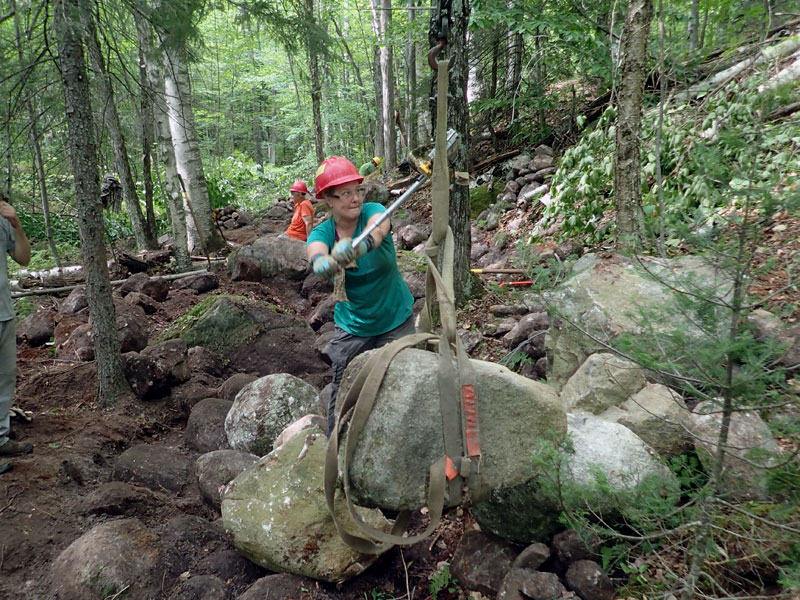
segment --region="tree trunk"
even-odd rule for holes
[[[381,57],[381,51],[380,46],[376,44],[373,50],[374,61],[373,80],[375,91],[376,102],[375,107],[375,133],[374,154],[381,157],[385,155],[384,136],[383,109],[384,101],[383,97],[382,74],[380,65]]]
[[[407,0],[409,25],[409,29],[407,33],[405,56],[406,96],[405,121],[407,132],[408,151],[410,151],[418,145],[417,129],[416,90],[417,86],[416,69],[416,47],[413,34],[415,19],[415,0]]]
[[[140,107],[141,113],[140,117],[141,127],[142,155],[142,175],[145,191],[145,209],[147,233],[157,244],[157,227],[154,210],[154,206],[152,170],[152,152],[154,132],[153,105],[150,88],[147,76],[146,64],[142,47],[138,51],[139,61]]]
[[[131,172],[128,153],[114,97],[111,83],[97,36],[96,26],[94,16],[91,12],[91,5],[81,1],[81,16],[85,33],[85,39],[97,86],[105,122],[110,135],[115,167],[119,175],[126,207],[137,246],[140,250],[157,248],[155,237],[149,232],[142,214],[134,180]]]
[[[630,0],[621,42],[621,53],[620,80],[617,92],[618,106],[614,176],[616,247],[621,252],[634,252],[640,247],[642,231],[640,138],[643,90],[646,72],[647,44],[653,9],[652,0]]]
[[[692,0],[691,2],[690,13],[688,21],[687,29],[689,49],[689,54],[694,54],[698,49],[699,14],[699,0]]]
[[[164,189],[172,234],[175,246],[175,259],[179,269],[188,268],[191,264],[186,225],[186,219],[173,146],[170,132],[168,110],[165,99],[164,80],[161,76],[153,46],[152,31],[146,12],[142,12],[141,6],[132,8],[137,31],[138,42],[144,58],[147,77],[149,96],[152,100],[153,117],[162,161],[164,165]]]
[[[469,133],[469,111],[467,96],[469,69],[467,39],[467,32],[470,13],[469,0],[451,0],[452,20],[448,42],[448,55],[454,64],[450,72],[450,100],[448,114],[449,127],[455,129],[460,139],[458,150],[451,164],[454,171],[469,172],[468,149],[470,144]],[[472,294],[472,275],[470,269],[471,238],[469,186],[454,185],[450,197],[450,215],[449,224],[453,232],[455,244],[454,265],[454,289],[456,301],[461,303]]]
[[[38,129],[38,116],[30,96],[26,95],[25,102],[30,122],[30,133],[31,143],[34,153],[34,159],[42,205],[45,233],[54,261],[59,272],[61,271],[62,267],[58,251],[53,238],[50,216],[49,201],[43,160],[40,143],[40,137]],[[10,6],[14,16],[15,37],[17,53],[20,65],[26,64],[23,49],[20,16],[15,0],[11,0]]]
[[[178,173],[182,176],[187,189],[188,201],[184,199],[185,211],[189,217],[186,222],[190,252],[195,253],[216,250],[222,246],[223,242],[214,224],[208,192],[194,121],[190,81],[183,48],[166,45],[164,55],[164,83],[169,114],[169,122]]]
[[[311,85],[312,112],[316,158],[318,164],[325,160],[323,129],[321,113],[321,101],[322,93],[319,69],[319,50],[316,42],[313,38],[307,39],[307,47]],[[306,16],[312,23],[316,22],[314,10],[314,0],[306,0],[305,4]]]
[[[393,49],[387,37],[391,22],[391,0],[382,0],[382,11],[380,11],[381,33],[380,65],[383,103],[383,128],[385,169],[393,169],[397,164],[396,141],[396,133],[394,121],[395,86],[394,80]]]
[[[112,405],[128,387],[123,373],[115,313],[107,265],[96,149],[94,145],[94,128],[90,105],[90,94],[83,52],[79,0],[56,0],[54,24],[59,44],[59,63],[65,99],[68,138],[75,186],[78,221],[87,286],[87,295],[94,339],[98,388],[96,401],[102,406]]]

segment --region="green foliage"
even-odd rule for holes
[[[24,297],[13,300],[16,317],[16,321],[18,322],[34,313],[38,310],[38,306],[31,299]]]
[[[700,112],[684,104],[671,107],[665,112],[661,145],[661,160],[664,213],[660,213],[655,174],[656,164],[655,147],[658,110],[645,110],[642,129],[643,211],[648,231],[658,232],[663,221],[668,245],[675,245],[693,228],[714,226],[724,221],[720,209],[740,205],[741,191],[759,189],[777,201],[794,192],[787,184],[798,167],[797,147],[800,142],[800,126],[795,122],[766,123],[758,116],[783,101],[780,90],[774,94],[760,93],[753,87],[746,86],[709,96]],[[615,108],[609,107],[595,125],[584,133],[578,143],[565,152],[553,180],[554,201],[546,208],[544,230],[558,217],[564,219],[560,234],[565,238],[577,236],[589,243],[598,243],[613,236],[613,222],[608,213],[613,207],[613,159],[615,143]]]
[[[469,193],[470,199],[470,218],[473,220],[485,210],[492,202],[492,198],[494,194],[494,190],[490,182],[470,189]]]
[[[449,565],[445,564],[430,577],[429,586],[429,591],[432,596],[433,600],[437,600],[440,593],[444,592],[455,593],[457,589],[458,581],[451,573]]]

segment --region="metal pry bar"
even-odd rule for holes
[[[362,241],[383,222],[388,219],[397,208],[412,194],[416,191],[429,176],[421,172],[420,174],[411,186],[396,200],[395,200],[379,218],[365,229],[359,236],[354,239],[352,243],[355,248]],[[449,165],[450,155],[453,153],[458,141],[458,135],[455,130],[451,129],[447,133],[447,145],[448,163]],[[433,161],[435,157],[435,149],[432,149],[427,157]]]

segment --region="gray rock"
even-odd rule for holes
[[[224,582],[218,577],[211,575],[196,575],[179,582],[171,591],[167,600],[228,600],[228,590]]]
[[[138,292],[148,296],[161,303],[167,299],[169,292],[169,283],[161,277],[151,277],[142,272],[131,276],[121,285],[119,289],[121,296],[125,296],[131,292]]]
[[[55,332],[55,313],[47,309],[40,309],[19,322],[16,326],[16,337],[18,341],[26,341],[30,347],[38,347],[52,340]]]
[[[219,397],[225,400],[232,402],[240,390],[246,385],[258,379],[258,376],[247,373],[236,373],[227,379],[219,388]]]
[[[306,257],[306,246],[305,242],[291,238],[271,235],[258,238],[251,245],[245,246],[229,257],[228,266],[229,274],[233,271],[236,257],[252,259],[260,265],[262,279],[267,280],[272,278],[279,274],[294,280],[302,280],[308,275],[309,267]]]
[[[138,292],[129,292],[124,299],[126,302],[139,307],[143,310],[145,314],[154,314],[157,310],[157,305],[155,300],[148,295]]]
[[[458,333],[464,346],[465,351],[469,354],[473,352],[480,344],[483,340],[483,336],[479,331],[473,330],[459,330]]]
[[[549,320],[546,312],[541,313],[527,314],[520,319],[511,330],[504,336],[503,341],[504,345],[508,348],[514,348],[527,339],[533,334],[538,331],[546,330],[549,325]]]
[[[355,552],[341,540],[329,515],[321,484],[324,470],[324,458],[327,439],[321,431],[310,431],[304,435],[297,435],[236,477],[224,490],[221,509],[224,526],[232,537],[236,548],[251,561],[265,568],[332,582],[344,581],[359,574],[377,559],[379,555],[366,555]],[[362,518],[373,527],[388,531],[390,524],[378,510],[357,509]],[[344,504],[338,504],[337,513],[345,524],[349,521],[349,514]]]
[[[73,315],[88,307],[88,301],[86,289],[85,287],[80,287],[73,290],[61,304],[58,311],[65,315]]]
[[[418,509],[426,503],[428,469],[444,452],[441,425],[441,410],[438,391],[438,354],[408,348],[399,353],[391,363],[382,382],[374,407],[356,444],[350,467],[350,486],[354,500],[364,506],[377,506],[387,510]],[[525,479],[529,468],[528,456],[536,444],[536,438],[549,432],[565,432],[566,422],[558,397],[548,386],[524,378],[497,364],[471,360],[477,382],[475,392],[478,402],[483,456],[484,482],[488,488],[502,487]],[[369,353],[356,356],[346,371],[338,396],[344,398]]]
[[[567,530],[555,534],[551,542],[551,547],[553,552],[554,564],[554,572],[563,575],[566,571],[570,564],[580,560],[593,559],[597,556],[593,549],[596,546],[594,542],[588,545],[585,541],[581,539],[575,530]]]
[[[576,592],[584,600],[613,600],[615,595],[615,590],[611,581],[596,562],[589,560],[580,560],[570,565],[565,577],[568,588]]]
[[[520,316],[524,315],[530,312],[524,304],[514,304],[510,305],[503,304],[499,305],[493,305],[489,307],[489,311],[493,316],[497,317]]]
[[[190,373],[189,365],[187,361],[187,350],[185,342],[179,339],[165,341],[158,345],[146,347],[141,353],[129,352],[122,355],[124,372],[131,389],[139,399],[150,399],[160,397],[168,393],[171,388],[189,379]]]
[[[768,426],[755,411],[738,411],[731,415],[727,442],[725,466],[721,486],[726,497],[742,501],[753,500],[762,500],[767,498],[767,484],[765,467],[771,466],[779,462],[781,452]],[[705,469],[710,472],[713,467],[719,433],[723,416],[721,402],[707,401],[697,405],[689,416],[688,426],[693,437],[698,456]]]
[[[147,489],[123,482],[113,481],[101,484],[88,495],[81,499],[77,509],[80,514],[120,516],[144,516],[155,507],[159,506],[161,502],[153,492]]]
[[[213,552],[203,558],[197,563],[196,568],[200,572],[215,576],[228,583],[230,592],[235,595],[236,588],[243,589],[264,576],[267,572],[244,557],[233,548],[224,548]]]
[[[195,464],[195,472],[202,497],[214,508],[219,509],[221,504],[220,490],[247,468],[259,460],[257,455],[226,449],[206,453],[198,458]]]
[[[554,160],[552,155],[542,153],[543,154],[536,154],[529,164],[530,170],[534,172],[550,167],[554,166]]]
[[[233,260],[233,266],[231,270],[231,281],[245,281],[260,282],[262,279],[262,271],[259,262],[252,258],[237,255]]]
[[[117,459],[113,469],[112,478],[117,481],[138,483],[154,490],[168,490],[172,492],[179,492],[189,483],[190,463],[189,459],[173,448],[152,444],[138,444],[123,452]]]
[[[64,343],[60,344],[57,351],[59,357],[84,361],[93,361],[95,357],[93,342],[93,333],[91,325],[87,323],[78,326],[71,332],[68,338]]]
[[[507,573],[502,582],[500,591],[496,600],[554,600],[566,597],[567,591],[556,574],[547,572],[540,572],[527,568],[514,568]]]
[[[500,321],[497,325],[492,336],[497,337],[503,336],[512,331],[517,324],[517,320],[513,318],[507,318]]]
[[[173,283],[173,289],[177,290],[180,289],[186,290],[187,289],[193,290],[199,294],[215,289],[219,287],[219,280],[215,273],[209,272],[199,272],[199,273],[178,279]]]
[[[221,377],[224,372],[225,357],[220,353],[203,346],[195,346],[188,349],[187,356],[189,369],[191,373],[197,374],[200,373],[206,373],[214,377]]]
[[[602,258],[594,254],[586,254],[573,265],[572,275],[552,293],[547,294],[546,301],[558,312],[564,315],[565,319],[554,319],[547,334],[548,381],[559,390],[590,354],[604,349],[599,343],[568,323],[579,323],[582,330],[604,341],[612,341],[622,334],[645,335],[638,314],[663,310],[670,318],[653,319],[650,325],[656,334],[674,329],[677,324],[684,327],[690,340],[708,337],[688,319],[681,319],[679,310],[672,310],[674,293],[664,285],[650,277],[636,261],[614,255]],[[732,284],[700,259],[693,257],[661,261],[647,257],[642,259],[648,265],[648,269],[674,286],[694,285],[720,297],[730,292]]]
[[[525,548],[515,559],[512,565],[513,568],[536,570],[550,557],[550,550],[546,544],[536,542]]]
[[[458,581],[461,588],[468,590],[473,590],[492,597],[497,595],[504,574],[508,572],[518,552],[517,548],[508,542],[482,532],[472,531],[467,531],[462,537],[453,555],[450,565],[451,573]]]
[[[229,446],[224,427],[226,417],[234,402],[216,398],[206,398],[193,406],[184,433],[184,438],[188,446],[194,450],[205,453],[230,447]]]
[[[263,600],[267,598],[271,600],[306,600],[306,594],[310,599],[318,586],[317,582],[310,578],[284,573],[279,573],[261,578],[252,585],[237,600]]]
[[[300,292],[302,297],[312,299],[319,299],[333,292],[333,284],[331,280],[321,278],[312,272],[305,278]]]
[[[328,322],[332,322],[336,303],[336,299],[331,295],[318,304],[306,320],[312,329],[317,330],[323,325]]]
[[[116,315],[116,323],[121,352],[139,351],[144,349],[147,346],[148,340],[147,332],[145,326],[145,313],[140,307],[128,303],[123,300],[116,299],[114,303]]]
[[[280,373],[263,377],[245,386],[237,395],[225,421],[225,431],[232,448],[253,453],[262,456],[271,451],[275,439],[285,427],[306,414],[314,413],[320,404],[317,390],[307,383],[289,374]]]
[[[604,352],[590,355],[564,386],[561,395],[565,411],[580,414],[591,414],[598,415],[610,407],[619,406],[642,389],[646,383],[644,370],[635,363],[611,353]]]
[[[600,514],[613,511],[617,508],[604,499],[596,479],[597,472],[605,476],[605,484],[616,490],[633,490],[645,482],[656,481],[670,492],[677,488],[677,482],[667,468],[659,462],[657,454],[632,432],[619,424],[606,422],[598,417],[567,415],[572,452],[559,458],[560,469],[559,478],[562,485],[575,486],[576,496],[593,498],[593,510]],[[529,463],[528,479],[518,484],[495,489],[487,500],[472,507],[470,511],[484,530],[518,543],[530,543],[542,540],[559,528],[558,520],[562,509],[553,489],[541,486],[540,480],[552,481],[554,474],[548,469],[544,473]],[[536,449],[531,449],[528,454],[534,453]]]
[[[331,360],[328,354],[330,344],[335,334],[335,331],[328,331],[318,335],[314,344],[314,350],[327,364],[331,364]]]
[[[648,384],[637,393],[617,407],[610,407],[599,415],[603,419],[621,424],[629,428],[664,458],[685,454],[693,449],[693,442],[685,428],[689,411],[679,395],[665,386],[658,384]]]
[[[405,250],[409,250],[421,243],[426,241],[428,236],[425,233],[421,228],[413,224],[409,224],[398,229],[397,236],[401,249]]]
[[[136,519],[123,519],[100,524],[81,536],[61,552],[51,567],[53,595],[60,600],[104,600],[115,594],[124,593],[125,597],[134,600],[148,600],[160,596],[160,587],[164,571],[158,537]]]

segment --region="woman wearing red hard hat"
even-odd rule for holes
[[[382,346],[394,340],[415,332],[412,314],[413,298],[397,267],[395,249],[390,233],[391,225],[388,219],[382,223],[354,248],[352,241],[387,210],[380,203],[364,203],[361,185],[364,178],[348,159],[334,156],[321,163],[316,174],[316,196],[327,203],[332,217],[323,222],[310,233],[307,243],[307,256],[315,273],[324,278],[331,278],[338,269],[338,263],[352,263],[344,271],[347,302],[337,302],[334,313],[335,333],[328,350],[333,370],[332,392],[329,400],[327,434],[331,433],[335,423],[335,405],[339,387],[345,368],[352,358],[364,351]]]
[[[299,180],[294,182],[290,189],[291,198],[294,202],[294,207],[293,216],[290,224],[284,234],[288,236],[305,242],[313,227],[314,208],[306,197],[308,190],[305,182]]]

